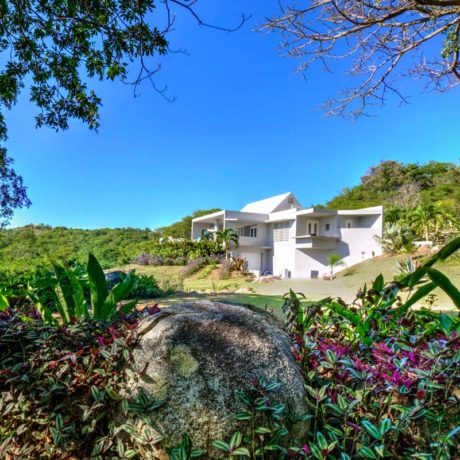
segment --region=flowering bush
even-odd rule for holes
[[[171,266],[171,265],[180,266],[187,264],[187,257],[166,257],[154,255],[146,253],[142,253],[142,254],[133,259],[132,262],[134,264],[148,266],[162,266],[166,265]]]
[[[232,268],[232,262],[228,260],[223,260],[221,263],[219,270],[218,276],[220,280],[230,279]]]
[[[188,277],[199,271],[205,267],[209,265],[214,265],[218,262],[218,258],[214,256],[215,257],[204,258],[200,258],[189,260],[187,264],[182,271],[181,274],[184,277]]]

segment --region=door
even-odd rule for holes
[[[241,252],[241,257],[247,259],[248,266],[248,270],[261,270],[261,253],[244,252],[242,254]]]

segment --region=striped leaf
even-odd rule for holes
[[[239,456],[250,457],[250,453],[248,449],[243,447],[241,447],[232,452],[231,456]]]
[[[213,447],[214,447],[219,450],[226,452],[230,452],[231,451],[230,446],[228,443],[222,440],[216,440],[212,442]]]
[[[230,449],[233,450],[238,447],[239,447],[242,441],[242,434],[239,432],[235,432],[231,438],[230,443]]]
[[[373,437],[378,440],[382,440],[383,437],[381,433],[377,427],[370,422],[364,419],[361,423],[368,433]]]

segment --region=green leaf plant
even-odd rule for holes
[[[86,269],[86,275],[79,272],[78,268],[73,268],[68,263],[61,264],[53,263],[54,273],[49,273],[50,282],[53,286],[55,295],[52,301],[44,298],[39,285],[29,284],[28,289],[28,296],[44,321],[51,325],[68,324],[83,319],[101,321],[108,321],[113,319],[121,313],[126,314],[132,311],[137,304],[137,300],[132,300],[124,303],[123,301],[128,298],[134,284],[135,279],[133,274],[129,274],[121,281],[109,289],[103,270],[95,256],[90,252]]]

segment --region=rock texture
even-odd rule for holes
[[[305,413],[303,379],[291,354],[289,338],[273,319],[244,307],[208,301],[199,301],[190,303],[176,304],[141,322],[138,328],[142,338],[134,351],[134,360],[138,369],[145,369],[140,386],[157,399],[166,399],[167,403],[154,413],[155,421],[166,434],[166,445],[174,445],[180,442],[181,435],[186,431],[192,438],[195,448],[207,449],[214,439],[227,439],[232,432],[241,427],[241,423],[235,420],[234,415],[242,409],[235,394],[236,390],[244,390],[250,387],[252,378],[265,376],[267,381],[280,383],[281,387],[277,395],[279,401],[288,404],[300,413]]]

